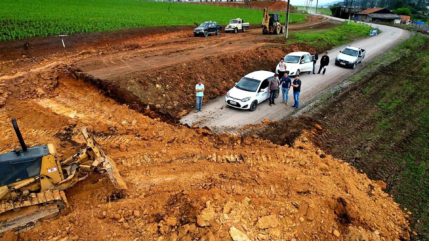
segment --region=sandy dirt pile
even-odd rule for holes
[[[20,234],[18,240],[409,240],[409,231],[407,218],[396,203],[381,188],[383,184],[372,181],[343,162],[325,154],[319,149],[314,147],[304,134],[296,140],[294,148],[279,146],[257,138],[226,135],[215,135],[204,129],[190,129],[153,120],[104,96],[97,87],[67,75],[67,66],[60,67],[55,71],[47,71],[1,82],[2,90],[8,97],[0,110],[1,153],[19,146],[9,120],[16,117],[28,146],[50,143],[55,145],[62,159],[76,152],[84,142],[80,130],[84,125],[89,128],[110,158],[115,161],[130,190],[124,193],[116,192],[107,177],[95,174],[66,191],[71,208],[56,219],[44,222],[34,229]]]

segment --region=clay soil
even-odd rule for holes
[[[132,63],[133,52],[140,62],[144,55],[155,64],[152,69],[140,71],[152,71],[151,79],[160,82],[161,89],[170,88],[166,94],[173,95],[183,82],[173,82],[183,73],[177,73],[171,78],[166,69],[175,69],[179,65],[189,65],[185,56],[173,67],[162,61],[156,64],[156,56],[167,56],[174,61],[175,51],[185,51],[183,55],[194,54],[191,66],[197,67],[198,61],[213,61],[212,65],[222,70],[222,55],[228,54],[228,62],[236,58],[238,62],[257,53],[260,64],[274,54],[265,49],[278,43],[275,36],[266,36],[266,46],[249,47],[253,34],[189,39],[189,31],[185,30],[172,33],[158,34],[98,47],[93,45],[85,50],[32,56],[2,62],[0,82],[0,144],[2,153],[13,150],[18,144],[10,123],[11,118],[17,119],[28,146],[53,143],[61,160],[75,153],[85,144],[79,129],[88,127],[111,160],[115,162],[129,189],[123,193],[115,190],[106,176],[95,174],[65,191],[71,207],[55,219],[43,221],[38,227],[18,235],[8,234],[2,238],[29,240],[409,240],[410,232],[408,217],[383,189],[385,183],[372,181],[342,161],[325,153],[309,141],[313,130],[303,133],[296,138],[294,147],[281,146],[254,136],[245,137],[213,134],[208,129],[194,129],[157,120],[157,115],[163,117],[167,114],[149,109],[139,109],[140,103],[135,101],[134,94],[126,94],[127,86],[131,89],[139,73],[132,73],[119,80],[111,79],[101,81],[75,66],[106,66],[104,72],[112,68],[112,74],[121,72],[107,63],[106,55],[112,56],[111,62],[128,59],[127,63]],[[239,53],[232,49],[199,59],[199,51],[212,51],[226,45],[245,42]],[[210,80],[213,75],[202,68],[198,75]],[[186,110],[186,104],[177,104],[173,113]],[[237,76],[244,71],[243,64],[237,67]],[[160,40],[157,46],[151,47],[155,40]],[[167,87],[166,79],[171,81],[171,87]],[[277,54],[286,50],[279,47]],[[123,92],[114,92],[120,88]]]

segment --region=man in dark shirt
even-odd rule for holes
[[[318,55],[316,51],[314,51],[313,58],[313,74],[315,74],[317,59],[318,61]]]
[[[280,83],[282,91],[282,99],[283,99],[282,103],[286,103],[284,104],[288,105],[288,92],[290,88],[291,84],[291,80],[287,73],[286,72],[282,78],[281,77]]]
[[[324,56],[322,56],[320,65],[320,68],[318,72],[319,75],[323,67],[324,71],[323,69],[323,73],[324,75],[329,64],[329,59],[328,52],[325,52]]]
[[[294,80],[292,84],[293,90],[293,94],[295,103],[293,107],[298,108],[299,108],[299,98],[301,87],[301,81],[299,77],[299,75],[296,75]]]
[[[279,86],[279,81],[278,76],[276,73],[273,78],[270,80],[269,85],[269,89],[268,89],[270,94],[269,101],[269,105],[270,107],[273,103],[275,105],[274,101],[277,90],[278,92]]]

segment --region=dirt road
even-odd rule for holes
[[[119,80],[125,77],[131,78],[137,73],[151,69],[167,68],[172,65],[210,56],[217,56],[254,49],[272,41],[278,36],[272,35],[262,35],[260,28],[252,28],[244,34],[227,34],[223,33],[219,36],[210,36],[207,38],[198,38],[192,37],[192,32],[188,31],[172,39],[160,39],[139,43],[139,48],[126,51],[121,51],[117,53],[91,57],[77,63],[77,68],[97,79],[110,80]],[[298,24],[291,25],[291,30],[298,30],[307,28],[310,26],[314,27],[318,25],[324,24],[330,20],[321,16],[310,16],[307,22]]]
[[[354,46],[363,48],[367,52],[363,63],[358,65],[355,70],[335,66],[335,59],[338,54],[338,51],[345,47],[346,45],[338,47],[329,51],[330,63],[325,75],[301,74],[302,87],[300,97],[300,108],[306,105],[309,100],[326,90],[336,85],[345,79],[355,74],[376,59],[412,35],[409,32],[401,29],[387,26],[372,24],[374,27],[378,27],[382,32],[380,35],[371,37],[348,44]],[[292,89],[289,92],[289,106],[280,103],[280,97],[276,101],[276,105],[270,107],[267,100],[259,105],[256,111],[252,112],[229,108],[225,108],[225,102],[224,97],[220,97],[204,105],[202,111],[198,113],[192,112],[181,119],[181,123],[191,125],[206,126],[215,131],[221,132],[230,128],[227,127],[241,127],[248,124],[260,124],[264,119],[279,120],[296,112],[296,109],[291,107],[293,103]],[[318,71],[319,62],[316,67]]]

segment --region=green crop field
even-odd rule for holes
[[[153,2],[130,0],[10,0],[0,0],[0,41],[20,39],[42,36],[108,31],[133,28],[156,26],[169,26],[192,25],[206,21],[212,20],[224,25],[228,23],[230,19],[239,17],[253,24],[259,24],[262,20],[263,11],[203,5],[178,3]],[[305,22],[305,15],[299,14],[292,14],[290,18],[291,22]],[[283,22],[286,15],[282,14]]]

